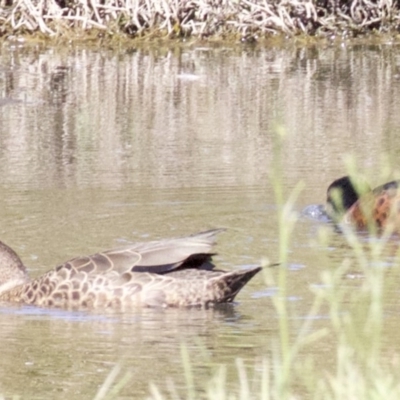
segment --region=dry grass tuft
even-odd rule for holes
[[[364,0],[268,0],[127,0],[0,0],[0,34],[41,32],[47,36],[59,36],[72,29],[87,30],[91,29],[102,30],[110,34],[121,33],[136,37],[151,34],[173,37],[195,36],[201,38],[231,34],[240,35],[244,37],[267,36],[275,33],[294,35],[303,33],[312,35],[341,33],[352,36],[372,30],[384,32],[399,28],[400,15],[399,4],[396,0],[382,0],[378,1]]]

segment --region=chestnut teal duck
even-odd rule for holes
[[[366,230],[371,222],[379,232],[384,230],[389,225],[393,232],[400,233],[400,181],[391,181],[372,190],[365,182],[359,181],[356,186],[350,177],[346,176],[336,180],[328,187],[327,194],[327,212],[336,223],[343,224],[341,223],[350,224],[359,231]]]

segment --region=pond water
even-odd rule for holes
[[[70,47],[50,48],[5,42],[0,51],[0,237],[18,252],[34,277],[67,259],[132,242],[184,235],[216,227],[228,228],[218,239],[216,262],[221,268],[232,269],[257,265],[265,258],[279,262],[278,209],[271,180],[277,131],[285,130],[287,137],[282,149],[282,182],[286,197],[300,181],[304,184],[294,207],[298,213],[309,204],[323,204],[327,185],[334,179],[345,174],[345,155],[353,154],[360,168],[377,184],[400,168],[400,55],[398,44],[327,44],[299,47],[289,43],[279,47],[184,46],[171,48],[91,48]],[[28,398],[93,398],[116,364],[132,375],[120,393],[121,398],[146,398],[151,382],[165,389],[173,381],[177,391],[185,394],[185,380],[181,349],[187,347],[198,389],[203,390],[218,365],[226,364],[234,387],[236,357],[240,357],[250,366],[273,351],[279,340],[279,320],[271,298],[276,292],[276,269],[255,277],[242,291],[233,305],[215,309],[143,309],[134,314],[74,312],[2,305],[0,309],[0,393]],[[297,326],[307,317],[313,297],[310,287],[321,284],[320,274],[328,259],[334,269],[350,251],[342,236],[333,234],[329,248],[316,244],[321,222],[300,215],[294,230],[289,252],[287,297],[295,336]],[[393,327],[393,348],[400,347],[395,327],[399,322],[397,291],[395,287],[387,324]],[[331,347],[315,345],[322,364]],[[328,316],[322,313],[315,321],[315,327],[323,326]],[[344,283],[357,286],[358,281]]]

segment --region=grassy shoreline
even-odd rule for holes
[[[156,39],[171,39],[194,38],[204,40],[214,39],[252,41],[278,35],[290,36],[303,35],[321,37],[339,36],[345,38],[351,38],[371,33],[398,34],[400,27],[400,2],[387,0],[380,1],[358,0],[347,1],[343,0],[328,1],[324,0],[301,1],[297,0],[251,0],[229,1],[181,0],[139,0],[135,1],[121,0],[49,0],[45,1],[33,0],[22,0],[15,2],[8,0],[0,0],[0,38],[15,35],[34,36],[44,38],[59,38],[68,40],[88,38],[118,37]]]

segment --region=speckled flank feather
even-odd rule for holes
[[[332,183],[328,189],[328,203],[333,202],[330,196],[330,189],[337,188],[341,190],[341,195],[343,200],[343,204],[347,204],[343,213],[334,213],[333,218],[338,222],[347,223],[351,224],[359,230],[364,230],[368,228],[369,223],[375,224],[377,230],[384,230],[389,224],[394,231],[400,234],[400,181],[393,181],[385,184],[354,198],[352,189],[349,189],[350,181],[348,177],[343,177]],[[347,179],[347,184],[343,184]]]
[[[16,280],[17,284],[10,286],[9,279],[1,279],[3,270],[21,271],[22,262],[17,263],[16,254],[3,243],[0,249],[0,287],[0,300],[18,302],[46,307],[54,307],[76,309],[86,308],[93,309],[109,308],[122,310],[134,308],[141,305],[162,307],[173,306],[203,306],[232,301],[241,289],[261,268],[228,272],[215,270],[211,260],[211,250],[216,235],[221,230],[213,230],[184,238],[135,244],[118,250],[111,250],[85,257],[78,257],[59,266],[34,280],[29,281],[25,269],[21,279]],[[9,251],[10,258],[4,257],[5,251]]]

